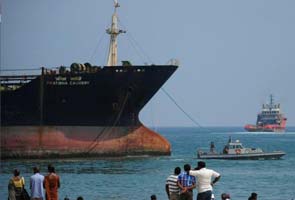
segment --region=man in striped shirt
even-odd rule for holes
[[[179,175],[181,171],[180,167],[176,167],[174,170],[174,174],[169,176],[166,181],[166,191],[169,200],[179,200],[179,194],[180,190],[178,184],[178,175]]]

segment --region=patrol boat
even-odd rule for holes
[[[199,159],[223,159],[240,160],[245,159],[243,160],[273,159],[279,159],[286,154],[285,152],[281,151],[265,152],[260,148],[249,148],[243,147],[242,143],[238,140],[234,141],[232,141],[231,137],[230,137],[227,144],[224,146],[223,150],[220,154],[215,150],[215,146],[214,142],[210,142],[210,151],[208,152],[204,151],[201,149],[197,149],[197,154]]]

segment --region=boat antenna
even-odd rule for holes
[[[230,135],[229,138],[228,143],[231,143],[232,141],[232,139]]]
[[[273,95],[271,93],[270,98],[270,109],[274,108],[273,107]]]
[[[106,30],[106,31],[110,36],[110,40],[109,51],[108,55],[107,66],[116,66],[117,64],[117,59],[118,55],[117,50],[117,36],[122,33],[126,33],[126,31],[118,29],[118,23],[117,8],[120,7],[120,6],[117,0],[114,0],[114,12],[112,16],[112,20],[111,27]]]

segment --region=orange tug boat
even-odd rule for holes
[[[274,104],[272,95],[270,95],[270,103],[268,104],[263,104],[261,113],[258,114],[257,119],[256,125],[251,125],[247,124],[244,129],[250,132],[283,132],[285,131],[287,118],[285,117],[284,116],[280,109],[280,104]]]

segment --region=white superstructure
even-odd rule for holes
[[[114,12],[112,16],[112,21],[111,28],[109,28],[105,31],[110,35],[110,42],[109,51],[108,55],[107,66],[116,66],[118,62],[117,43],[117,36],[122,33],[126,33],[127,32],[119,29],[118,28],[118,21],[117,12],[117,8],[120,7],[119,3],[115,0],[114,3]]]

